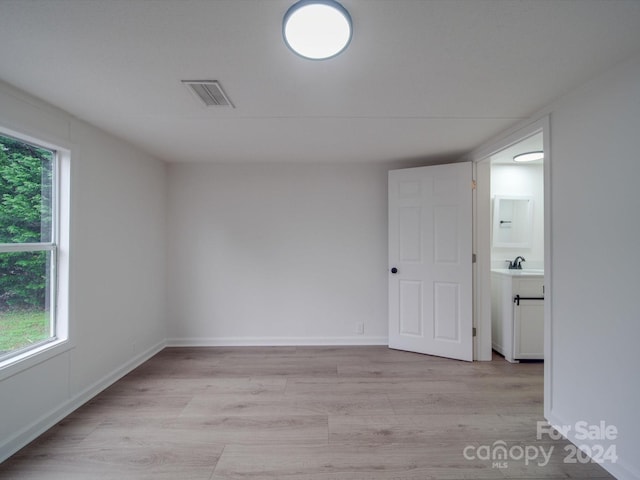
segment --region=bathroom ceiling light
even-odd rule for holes
[[[284,17],[283,24],[283,35],[285,43],[293,52],[307,59],[320,60],[331,58],[342,52],[349,45],[352,35],[352,22],[348,11],[340,4],[333,0],[300,0],[289,8]]]
[[[530,151],[532,152],[527,152],[516,155],[513,157],[513,161],[516,162],[523,163],[528,162],[532,162],[538,160],[542,160],[544,157],[544,151]]]

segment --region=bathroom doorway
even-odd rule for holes
[[[476,255],[474,274],[474,324],[476,328],[475,347],[475,359],[489,361],[493,358],[492,341],[491,303],[492,299],[491,284],[492,268],[508,267],[506,260],[513,262],[518,256],[524,257],[526,261],[518,260],[523,268],[542,270],[544,274],[544,344],[545,372],[549,367],[551,281],[550,222],[549,210],[550,204],[550,172],[549,117],[543,117],[538,120],[517,128],[472,152],[471,157],[475,165],[476,189],[474,199],[474,251]],[[493,251],[493,214],[494,196],[498,195],[508,196],[518,196],[533,197],[531,204],[531,215],[538,214],[532,225],[533,238],[530,246],[507,247],[498,245]],[[516,166],[513,157],[525,151],[543,150],[544,157],[539,165],[516,170],[507,167]],[[521,187],[527,183],[526,175],[517,176],[519,171],[536,170],[538,179],[542,170],[542,187],[538,186],[536,191],[525,192]],[[509,178],[509,170],[515,173],[515,177]],[[541,227],[533,230],[541,222]],[[492,169],[495,176],[492,180]],[[513,243],[524,243],[519,240]],[[504,188],[501,192],[496,190]]]
[[[490,220],[491,340],[492,350],[514,364],[523,361],[542,361],[544,357],[544,155],[543,132],[540,131],[490,156]]]

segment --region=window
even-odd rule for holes
[[[58,260],[59,255],[58,236],[58,156],[55,150],[0,134],[0,362],[20,355],[58,340],[57,316]]]

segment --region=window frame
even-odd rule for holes
[[[32,345],[17,349],[0,356],[0,381],[68,350],[72,347],[69,332],[69,259],[70,177],[70,164],[71,150],[60,142],[50,142],[0,126],[0,135],[41,148],[52,151],[54,156],[52,161],[51,228],[50,242],[0,244],[0,253],[15,252],[33,252],[46,251],[51,253],[48,291],[50,295],[49,305],[50,315],[49,323],[50,336]]]

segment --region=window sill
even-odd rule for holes
[[[52,358],[68,351],[73,347],[70,341],[66,339],[52,341],[35,348],[31,349],[20,354],[6,359],[0,362],[0,382],[21,372],[31,368]]]

